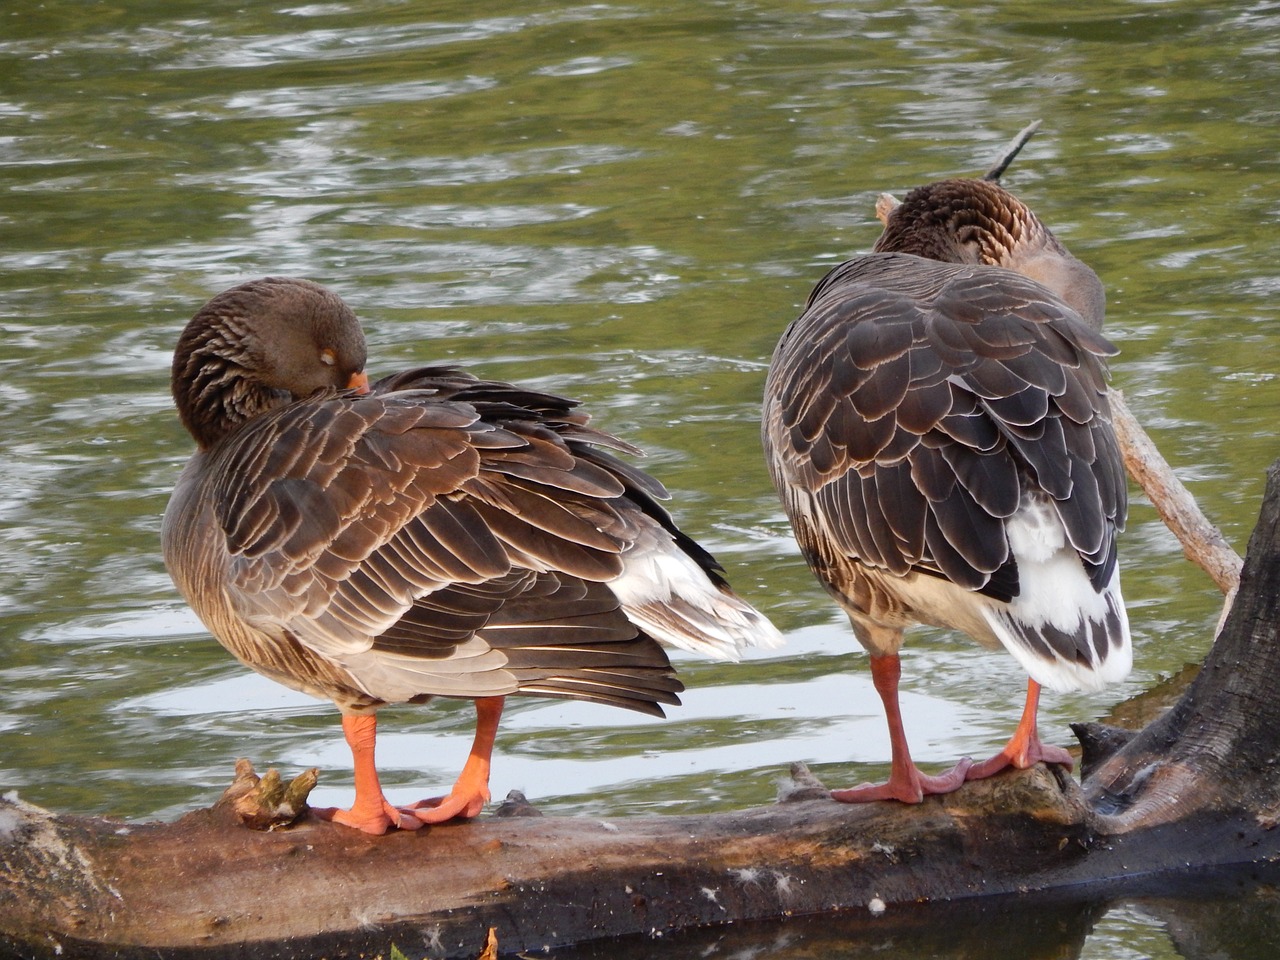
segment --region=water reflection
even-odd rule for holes
[[[1030,894],[973,901],[896,906],[881,912],[872,909],[777,921],[736,924],[663,936],[630,938],[552,951],[559,960],[640,960],[660,952],[669,956],[822,960],[987,960],[999,956],[1024,960],[1210,960],[1270,960],[1280,948],[1280,875],[1274,867],[1190,875],[1162,892],[1119,900]]]
[[[791,919],[781,922],[747,923],[662,937],[659,948],[653,939],[637,938],[552,952],[558,960],[635,960],[653,956],[656,948],[673,956],[784,960],[862,960],[869,957],[879,960],[989,960],[995,956],[1025,960],[1067,960],[1079,957],[1087,937],[1106,906],[1094,902],[1058,901],[1027,897],[979,903],[934,904],[900,908],[877,916],[868,911]],[[1123,952],[1109,955],[1115,960],[1126,960]]]

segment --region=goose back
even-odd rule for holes
[[[1003,643],[1051,686],[1096,685],[1090,674],[1107,659],[1121,630],[1107,631],[1124,612],[1104,597],[1116,574],[1116,531],[1123,527],[1126,510],[1125,477],[1110,421],[1104,358],[1116,351],[1072,306],[1037,281],[1012,270],[975,263],[946,263],[908,253],[888,252],[857,257],[828,272],[776,348],[766,383],[763,428],[767,460],[803,553],[820,580],[850,615],[859,638],[875,653],[896,651],[904,627],[915,621],[960,628],[986,644]],[[1095,595],[1082,601],[1102,608],[1099,627],[1080,636],[1064,618],[1058,625],[1012,639],[998,618],[1028,587],[1015,549],[1021,535],[1010,523],[1024,527],[1044,513],[1057,520]]]
[[[681,687],[656,640],[633,622],[609,584],[623,578],[633,553],[670,550],[722,591],[725,583],[712,557],[678,531],[656,499],[666,495],[659,483],[610,454],[631,446],[590,427],[571,401],[443,368],[422,368],[379,381],[364,397],[329,389],[255,417],[191,460],[165,513],[164,552],[177,584],[212,631],[242,660],[277,680],[356,710],[433,695],[476,696],[527,693],[590,699],[659,713]]]

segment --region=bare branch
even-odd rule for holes
[[[1114,426],[1128,472],[1144,491],[1162,519],[1180,542],[1187,558],[1205,570],[1227,597],[1228,608],[1238,587],[1243,560],[1229,545],[1220,530],[1205,517],[1192,495],[1181,482],[1131,412],[1120,391],[1112,389],[1110,395]]]
[[[1039,128],[1042,121],[1037,119],[1021,130],[1009,144],[1003,153],[980,179],[995,182],[999,180],[1010,164],[1029,140]]]

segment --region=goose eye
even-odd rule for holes
[[[319,359],[321,363],[327,366],[333,366],[336,361],[336,354],[334,350],[330,348],[325,348],[321,350]]]

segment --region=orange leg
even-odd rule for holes
[[[1069,771],[1073,765],[1073,759],[1065,749],[1055,746],[1043,744],[1038,737],[1037,722],[1038,703],[1041,687],[1035,680],[1029,680],[1026,701],[1021,719],[1011,739],[999,754],[969,768],[965,779],[972,780],[983,779],[1009,767],[1025,770],[1039,762],[1064,765]]]
[[[891,773],[888,781],[879,785],[865,784],[849,789],[832,791],[831,797],[839,802],[856,803],[885,799],[895,799],[908,803],[919,803],[925,795],[952,792],[964,783],[970,762],[966,757],[953,768],[940,776],[925,776],[912,762],[904,730],[898,699],[898,691],[901,669],[899,657],[895,654],[883,656],[871,656],[870,662],[873,683],[882,700],[888,723],[891,742]]]
[[[352,826],[371,834],[383,834],[390,828],[415,829],[423,825],[421,821],[393,806],[385,799],[376,770],[374,751],[376,738],[376,714],[343,715],[342,727],[353,757],[355,789],[355,800],[349,809],[325,808],[311,810],[318,818]]]
[[[491,758],[504,702],[503,696],[476,699],[477,726],[473,745],[468,758],[448,797],[425,800],[412,805],[408,811],[422,823],[441,823],[456,817],[471,818],[478,815],[490,798],[489,781]]]

